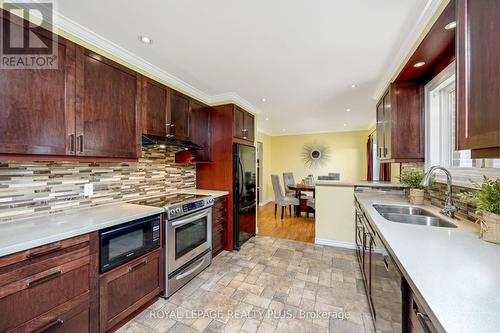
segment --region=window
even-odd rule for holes
[[[456,96],[455,83],[455,64],[453,63],[426,85],[425,89],[426,109],[426,169],[433,165],[440,165],[449,169],[453,176],[455,185],[470,186],[470,180],[480,181],[483,175],[496,178],[500,177],[500,159],[471,159],[471,154],[470,150],[456,150],[455,145],[456,120],[455,107]],[[437,180],[440,181],[446,179],[441,174],[437,174]]]

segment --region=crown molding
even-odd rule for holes
[[[254,114],[258,114],[262,112],[252,104],[244,99],[235,92],[226,93],[210,96],[210,100],[208,104],[213,106],[231,103],[235,104]]]
[[[372,96],[375,100],[379,100],[389,84],[401,70],[404,65],[416,48],[418,43],[423,39],[430,28],[430,24],[434,22],[437,18],[437,14],[442,12],[450,0],[427,0],[427,3],[414,26],[399,48],[393,60],[388,64],[387,69],[380,80],[374,93]]]
[[[158,79],[168,86],[180,91],[209,105],[220,105],[226,103],[233,103],[238,105],[248,111],[255,114],[261,113],[259,109],[236,93],[232,92],[215,95],[210,95],[191,85],[153,64],[87,28],[69,18],[55,10],[53,13],[53,18],[52,22],[47,22],[59,31],[74,37],[125,62],[134,67]]]

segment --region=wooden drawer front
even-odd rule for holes
[[[100,279],[100,328],[101,332],[105,331],[111,328],[133,312],[159,294],[161,290],[160,271],[162,268],[160,253],[161,249],[158,249],[144,257],[137,259],[126,265],[103,275]]]
[[[212,213],[213,217],[218,217],[225,216],[227,213],[227,196],[223,196],[225,197],[215,199],[214,205],[213,205],[212,209]]]
[[[226,230],[223,225],[218,224],[218,225],[213,228],[212,233],[212,251],[213,255],[217,254],[219,252],[223,249],[226,244]]]
[[[89,291],[89,258],[85,257],[20,280],[4,286],[0,288],[0,331],[6,331],[14,328],[88,291]]]
[[[27,261],[20,265],[14,264],[6,267],[0,268],[0,287],[6,286],[12,283],[58,267],[65,264],[81,258],[87,258],[90,254],[89,246],[83,246],[85,244],[79,244],[84,247],[77,246],[70,249],[62,250],[45,255],[44,256],[30,262]]]
[[[87,292],[69,301],[34,319],[12,330],[7,333],[35,332],[49,332],[53,333],[57,332],[88,333],[89,329],[90,314],[89,307],[89,293]]]
[[[31,249],[13,254],[0,258],[0,275],[3,268],[14,264],[16,268],[51,257],[56,256],[71,249],[68,248],[76,247],[80,244],[84,243],[88,243],[90,238],[89,233],[81,236],[76,237],[56,242]]]

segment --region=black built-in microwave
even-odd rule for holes
[[[160,215],[155,215],[105,229],[99,232],[100,238],[100,272],[102,273],[110,270],[129,261],[153,250],[160,246]]]

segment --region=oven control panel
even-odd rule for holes
[[[214,198],[210,197],[206,197],[208,198],[199,199],[183,203],[180,203],[170,207],[168,207],[167,211],[168,219],[171,219],[179,217],[189,213],[190,212],[202,209],[206,207],[212,206],[214,202]]]

